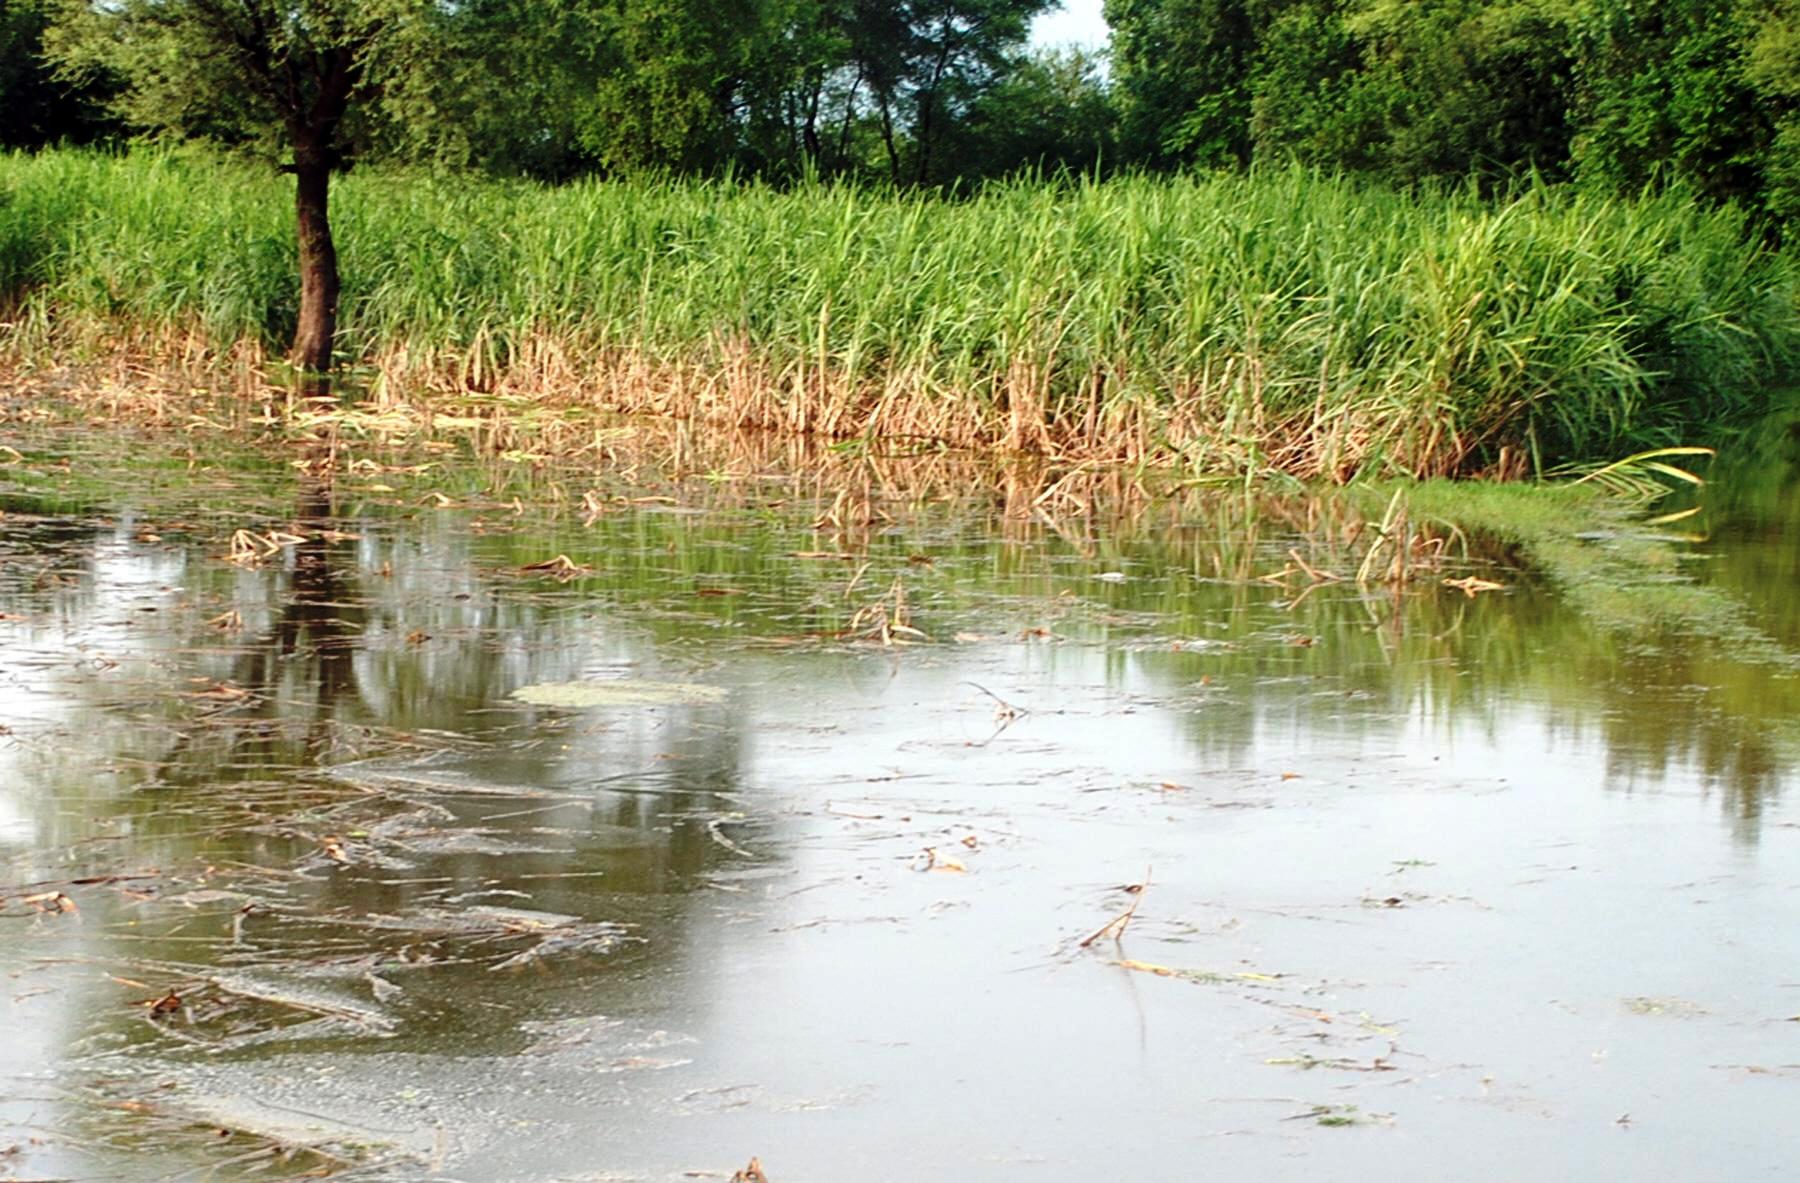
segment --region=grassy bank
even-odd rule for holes
[[[335,189],[335,218],[345,282],[341,352],[390,401],[468,390],[837,436],[921,436],[952,443],[1344,478],[1359,471],[1505,473],[1700,436],[1755,411],[1800,358],[1800,320],[1791,261],[1751,245],[1742,217],[1672,196],[1624,202],[1537,187],[1499,205],[1464,196],[1417,198],[1293,170],[1254,176],[1003,187],[964,203],[826,187],[790,191],[712,183],[580,184],[556,189],[473,180],[351,175]],[[200,366],[279,353],[296,313],[290,186],[283,178],[233,166],[147,154],[121,159],[57,153],[0,158],[0,290],[11,307],[0,350],[14,366],[43,367],[125,352],[174,354]]]

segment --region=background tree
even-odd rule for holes
[[[909,180],[918,185],[934,179],[934,155],[948,127],[968,113],[984,94],[1002,82],[1017,66],[1033,19],[1050,6],[1053,0],[914,0],[905,8],[911,27],[911,51],[907,81],[912,110],[911,137],[914,157]]]
[[[1800,216],[1800,0],[1774,0],[1759,7],[1745,56],[1745,76],[1757,94],[1760,107],[1770,121],[1773,134],[1766,153],[1761,197],[1770,214],[1787,223]]]
[[[745,85],[772,37],[765,25],[775,7],[760,0],[623,0],[596,7],[589,61],[591,94],[584,105],[580,133],[583,144],[605,168],[615,171],[662,169],[683,172],[709,171],[730,162],[738,146]]]
[[[1250,118],[1252,103],[1250,86],[1259,40],[1253,9],[1245,0],[1106,0],[1104,11],[1112,30],[1113,73],[1120,103],[1121,133],[1127,151],[1135,158],[1156,167],[1247,165],[1251,158]]]
[[[1354,0],[1345,4],[1295,4],[1266,30],[1252,84],[1256,110],[1255,142],[1258,155],[1295,154],[1306,160],[1375,174],[1403,186],[1434,178],[1509,177],[1533,168],[1552,177],[1564,172],[1569,150],[1568,112],[1572,46],[1564,12],[1551,0]],[[1329,95],[1328,101],[1295,111],[1292,96]],[[1294,53],[1301,29],[1312,34],[1311,54]]]
[[[965,114],[944,132],[940,156],[944,173],[961,181],[973,181],[1026,169],[1044,175],[1099,172],[1113,162],[1117,143],[1116,119],[1099,58],[1079,48],[1038,52],[1015,64],[994,84],[972,99]]]
[[[0,0],[0,132],[0,149],[33,149],[56,144],[86,144],[116,136],[121,130],[105,106],[115,87],[111,78],[102,73],[91,74],[74,87],[55,76],[54,64],[46,57],[43,41],[52,16],[47,0]]]
[[[102,5],[63,0],[45,42],[65,77],[78,81],[106,73],[121,80],[113,106],[129,126],[272,156],[295,175],[300,301],[291,359],[305,373],[320,375],[331,369],[340,283],[329,217],[330,174],[347,166],[359,150],[407,140],[406,120],[433,106],[445,53],[460,41],[450,21],[459,10],[427,0],[122,0]],[[421,139],[433,139],[440,120],[420,120]]]
[[[275,156],[296,173],[302,300],[293,357],[309,370],[329,365],[337,289],[328,213],[329,173],[354,158],[397,157],[553,180],[588,174],[737,174],[783,183],[809,176],[950,189],[1023,170],[1235,168],[1290,159],[1410,186],[1444,180],[1502,186],[1525,171],[1616,191],[1674,182],[1712,200],[1745,202],[1785,220],[1800,217],[1800,0],[1105,0],[1114,33],[1110,73],[1088,55],[1027,52],[1029,25],[1053,0],[152,0],[0,0],[0,96],[9,102],[4,144],[27,147],[106,133],[92,96],[108,87],[131,127]],[[50,76],[45,51],[62,63],[61,80]]]
[[[1763,172],[1775,133],[1773,113],[1759,98],[1747,60],[1763,26],[1776,16],[1775,10],[1741,0],[1660,0],[1656,3],[1609,3],[1587,0],[1573,22],[1575,50],[1575,133],[1571,153],[1577,174],[1584,180],[1619,189],[1636,189],[1655,180],[1681,182],[1714,199],[1757,202],[1763,187]]]

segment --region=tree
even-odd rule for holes
[[[743,86],[756,64],[764,42],[763,27],[771,6],[761,0],[617,0],[592,6],[595,35],[587,68],[589,96],[583,103],[580,133],[584,146],[607,168],[616,171],[659,169],[704,173],[730,161],[738,140],[737,120]]]
[[[1045,175],[1092,173],[1112,163],[1115,136],[1114,113],[1097,57],[1081,48],[1042,50],[1021,62],[971,103],[965,117],[945,132],[939,157],[948,173],[960,181],[972,181],[1030,169]]]
[[[1761,6],[1747,53],[1746,76],[1773,122],[1774,136],[1767,155],[1762,195],[1764,206],[1773,216],[1791,224],[1800,216],[1800,0],[1769,0]]]
[[[1374,173],[1400,185],[1434,178],[1507,177],[1529,168],[1557,176],[1568,156],[1570,34],[1557,0],[1308,0],[1287,5],[1261,33],[1254,81],[1256,154],[1291,153],[1311,162]]]
[[[1241,0],[1106,0],[1104,13],[1112,29],[1114,84],[1120,98],[1123,141],[1133,156],[1157,167],[1247,165],[1250,161],[1251,74],[1258,37],[1251,4]]]
[[[94,75],[79,86],[69,86],[55,78],[53,63],[45,56],[43,38],[51,17],[47,0],[0,0],[0,113],[0,149],[35,149],[59,143],[90,143],[119,131],[104,109],[108,94],[113,89],[110,77]]]
[[[1775,132],[1768,100],[1780,87],[1765,67],[1779,58],[1781,11],[1741,0],[1666,0],[1620,3],[1586,0],[1575,19],[1575,133],[1571,149],[1578,178],[1610,187],[1635,190],[1654,180],[1681,181],[1710,199],[1759,202],[1764,171]],[[1766,95],[1758,96],[1756,79],[1761,78]]]
[[[1025,42],[1032,19],[1050,6],[1050,0],[913,0],[909,6],[914,50],[910,82],[914,110],[913,135],[916,156],[912,180],[921,185],[933,178],[933,155],[947,125],[962,117],[982,94],[1003,80],[1018,64],[1018,50]]]
[[[105,4],[63,0],[45,43],[66,77],[79,80],[107,70],[122,81],[114,106],[131,127],[277,156],[296,179],[295,204],[301,299],[291,354],[293,364],[316,380],[332,368],[341,281],[328,213],[331,174],[347,166],[358,148],[396,139],[395,130],[432,105],[434,65],[454,39],[446,25],[457,10],[430,0],[116,0]]]

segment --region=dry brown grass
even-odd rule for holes
[[[452,350],[400,346],[341,375],[339,407],[406,423],[405,432],[432,435],[441,421],[464,433],[477,421],[487,450],[561,451],[586,446],[596,416],[658,416],[712,428],[759,431],[831,441],[857,440],[879,450],[943,448],[1084,462],[1243,473],[1282,472],[1308,479],[1347,480],[1370,458],[1376,440],[1392,442],[1395,429],[1376,414],[1326,413],[1324,401],[1306,415],[1265,414],[1254,374],[1226,368],[1183,389],[1163,403],[1106,398],[1107,376],[1091,375],[1075,413],[1051,414],[1044,373],[1017,363],[982,398],[939,387],[924,373],[895,372],[881,382],[858,381],[825,361],[771,367],[742,342],[720,342],[723,365],[664,359],[643,351],[581,349],[545,332],[511,348],[509,364],[496,369],[482,346]],[[252,340],[218,349],[198,330],[86,325],[59,327],[54,366],[27,359],[0,340],[0,376],[14,392],[14,408],[48,394],[112,422],[165,424],[199,417],[229,426],[291,418],[308,408],[279,361]],[[1447,445],[1441,430],[1423,438],[1416,467],[1425,476],[1456,470],[1467,448]]]

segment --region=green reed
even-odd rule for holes
[[[1518,471],[1696,439],[1756,411],[1800,358],[1800,319],[1792,260],[1759,244],[1744,215],[1672,194],[1625,200],[1530,184],[1502,202],[1459,193],[1413,196],[1298,169],[1240,175],[996,185],[965,201],[844,187],[682,181],[584,182],[556,188],[462,177],[357,173],[336,183],[333,211],[345,283],[340,353],[350,363],[375,363],[404,350],[479,386],[516,370],[548,342],[582,374],[626,358],[699,376],[750,360],[777,402],[842,395],[862,409],[896,396],[927,434],[936,407],[988,425],[1031,401],[1053,444],[1097,454],[1158,454],[1213,469],[1279,468],[1298,473]],[[79,329],[110,325],[199,331],[220,347],[247,338],[279,351],[294,321],[296,301],[289,184],[273,173],[191,157],[142,151],[123,158],[55,152],[0,158],[0,298],[11,306],[8,353],[26,361],[68,356]],[[859,411],[835,431],[877,430]]]

